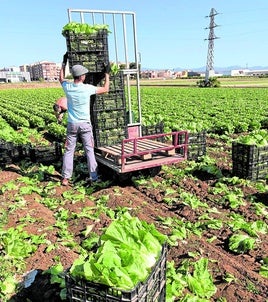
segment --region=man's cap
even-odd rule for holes
[[[74,65],[72,68],[72,74],[74,77],[78,77],[83,75],[87,73],[88,73],[88,69],[81,65]]]

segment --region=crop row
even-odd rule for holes
[[[199,132],[205,129],[208,133],[225,134],[239,133],[268,127],[268,103],[266,99],[268,89],[248,88],[230,88],[200,89],[196,88],[156,87],[141,87],[142,113],[142,125],[153,125],[160,122],[164,122],[166,132],[172,130],[188,130],[191,132]],[[59,139],[63,139],[65,134],[65,121],[62,126],[57,124],[52,110],[52,106],[56,99],[62,95],[62,88],[48,88],[46,89],[10,90],[0,91],[0,101],[1,117],[11,126],[15,129],[23,127],[40,129],[38,131],[44,131],[54,135]],[[137,104],[134,102],[132,108],[134,112],[134,116],[137,116]],[[134,88],[132,95],[134,100],[136,99]]]

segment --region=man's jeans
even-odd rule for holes
[[[78,137],[80,135],[83,145],[87,160],[87,164],[89,172],[90,178],[94,181],[98,179],[97,170],[97,163],[95,158],[94,149],[94,141],[91,124],[86,122],[79,123],[68,123],[67,128],[67,135],[64,154],[63,158],[62,177],[67,179],[71,178],[73,171],[73,166],[74,154]]]

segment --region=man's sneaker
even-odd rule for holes
[[[92,184],[102,183],[100,182],[102,182],[101,178],[98,177],[97,179],[93,180],[91,180]]]
[[[68,186],[69,184],[69,183],[68,179],[64,178],[63,180],[62,178],[61,184],[64,186]]]
[[[98,184],[102,182],[102,180],[98,177],[97,179],[93,180],[91,178],[87,178],[85,182],[86,187],[89,187],[95,184]]]

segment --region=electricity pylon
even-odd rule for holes
[[[217,37],[216,37],[214,32],[214,28],[218,26],[218,25],[215,24],[214,17],[218,14],[216,10],[213,7],[210,12],[209,16],[205,16],[208,17],[210,17],[210,25],[205,29],[209,29],[209,34],[208,39],[204,39],[207,40],[208,40],[208,50],[207,59],[206,70],[205,83],[208,83],[209,78],[213,73],[214,75],[214,60],[213,62],[214,56],[214,40],[219,38]]]

